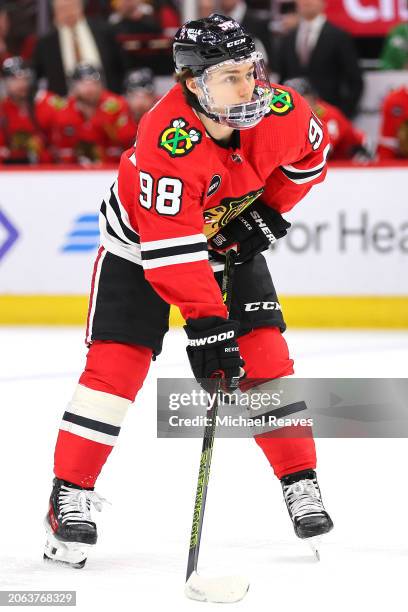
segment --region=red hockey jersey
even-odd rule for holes
[[[159,295],[168,303],[177,305],[184,317],[226,316],[226,310],[208,258],[207,240],[259,197],[266,204],[283,213],[289,210],[302,199],[314,184],[322,181],[326,173],[326,160],[330,147],[326,130],[301,96],[292,90],[274,86],[274,95],[269,112],[255,128],[234,132],[230,147],[221,146],[209,136],[194,110],[186,103],[180,85],[176,85],[140,121],[135,147],[122,154],[118,177],[104,201],[101,210],[101,226],[102,244],[108,251],[143,266],[145,276]]]
[[[382,123],[378,149],[377,151],[380,159],[397,159],[402,157],[399,150],[398,131],[401,125],[408,120],[408,88],[402,87],[399,89],[391,92],[384,100],[382,111]]]
[[[0,159],[9,163],[13,162],[48,163],[52,161],[50,150],[51,129],[55,114],[63,101],[59,96],[49,92],[41,91],[36,96],[33,104],[19,105],[9,97],[4,98],[0,103]]]
[[[121,97],[106,90],[102,92],[99,104],[92,117],[86,118],[80,110],[74,97],[68,97],[64,108],[57,114],[53,129],[53,143],[57,152],[57,159],[62,162],[69,163],[76,163],[83,159],[92,162],[110,162],[119,160],[122,152],[133,143],[136,132],[136,125],[132,117],[126,100]]]
[[[327,127],[332,148],[330,155],[330,160],[342,160],[351,159],[356,152],[356,150],[364,144],[365,140],[365,134],[361,131],[354,127],[351,121],[343,114],[341,110],[323,100],[319,99],[314,107],[316,114]]]

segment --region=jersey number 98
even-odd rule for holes
[[[309,140],[312,146],[313,150],[317,150],[323,140],[323,130],[315,119],[311,117],[309,125],[309,130],[308,134]]]
[[[156,192],[156,198],[154,203],[154,207],[157,212],[162,215],[167,215],[174,216],[180,211],[182,191],[183,185],[180,179],[169,177],[162,177],[157,181]],[[140,171],[140,190],[139,201],[142,207],[150,210],[153,204],[153,199],[155,188],[153,176],[146,172]]]

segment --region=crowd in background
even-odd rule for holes
[[[139,120],[159,99],[154,85],[158,76],[171,75],[173,68],[171,52],[172,39],[180,24],[180,7],[172,0],[64,0],[52,0],[45,14],[39,15],[39,0],[0,0],[0,164],[35,163],[117,163],[121,154],[134,140]],[[272,20],[261,0],[246,3],[242,0],[197,0],[200,18],[217,11],[238,20],[254,37],[278,83],[296,89],[307,98],[317,116],[327,124],[332,142],[332,159],[366,160],[375,156],[381,159],[408,159],[408,23],[402,23],[393,28],[385,39],[371,38],[357,40],[327,20],[324,9],[324,0],[279,0],[279,11],[274,11]],[[369,150],[364,134],[352,123],[358,112],[363,90],[362,62],[364,58],[377,59],[378,69],[403,71],[407,76],[406,85],[389,93],[383,102],[381,127],[376,151]]]

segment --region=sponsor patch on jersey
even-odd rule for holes
[[[201,142],[202,135],[200,131],[194,128],[188,128],[188,122],[182,118],[171,120],[171,124],[162,131],[159,137],[159,141],[158,146],[166,150],[171,157],[180,157],[186,155],[192,151],[196,145]]]
[[[207,193],[207,197],[209,197],[213,195],[219,188],[221,184],[221,176],[217,174],[212,177]]]
[[[283,116],[295,109],[292,95],[288,91],[275,87],[273,90],[273,96],[271,102],[269,106],[270,112],[276,115]]]
[[[208,239],[212,237],[228,223],[240,214],[255,200],[261,195],[264,189],[261,188],[256,191],[252,191],[238,198],[223,198],[217,206],[204,210],[204,225],[203,232]]]

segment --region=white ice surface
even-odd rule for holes
[[[59,421],[84,363],[85,352],[81,329],[37,328],[0,328],[0,394],[1,408],[0,449],[0,590],[21,589],[76,590],[78,610],[156,611],[167,612],[191,610],[203,605],[209,610],[219,609],[219,605],[189,602],[183,595],[186,559],[201,440],[157,440],[155,433],[155,377],[191,376],[184,354],[184,332],[172,331],[166,338],[164,352],[152,367],[147,382],[129,412],[118,443],[100,477],[97,490],[113,503],[98,514],[99,542],[83,571],[42,565],[44,534],[42,523],[50,490],[54,445]],[[319,481],[324,499],[336,525],[321,547],[321,562],[317,564],[307,546],[295,537],[283,502],[280,486],[253,440],[216,440],[199,567],[204,575],[244,574],[251,580],[250,591],[238,609],[254,611],[304,612],[404,610],[408,608],[407,578],[408,572],[408,440],[337,439],[317,440]],[[408,358],[408,332],[305,332],[291,331],[286,333],[298,376],[406,377]]]

